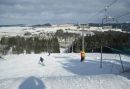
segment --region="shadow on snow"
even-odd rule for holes
[[[122,70],[123,72],[122,67],[120,63],[120,60],[112,59],[108,60],[110,59],[103,59],[102,65],[103,65],[101,69],[100,66],[100,60],[90,60],[86,59],[84,62],[80,62],[80,60],[76,59],[71,59],[66,63],[62,63],[61,61],[61,63],[66,70],[78,75],[92,75],[107,74],[118,74],[122,72]],[[124,67],[126,66],[125,64],[130,64],[130,63],[124,61]]]
[[[33,76],[32,76],[28,78],[22,82],[22,83],[19,87],[19,89],[45,89],[45,85],[43,83],[41,79],[40,81],[40,79]]]

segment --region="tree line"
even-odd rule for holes
[[[58,53],[60,52],[59,47],[58,39],[54,37],[54,38],[47,39],[36,37],[30,37],[28,38],[17,36],[13,37],[2,37],[0,43],[2,45],[6,45],[6,49],[2,50],[4,51],[8,50],[9,52],[9,50],[14,54],[18,54],[25,53],[29,54],[33,52],[36,54],[38,53],[45,52],[49,52]]]
[[[130,46],[130,35],[129,33],[125,33],[112,31],[109,31],[105,32],[98,32],[94,34],[96,35],[90,36],[85,36],[85,51],[88,52],[99,52],[100,50],[101,45],[103,47],[104,47],[105,52],[110,52],[110,50],[105,48],[105,46],[114,47],[118,48],[122,46]],[[74,41],[73,46],[74,53],[75,52],[80,52],[81,49],[82,51],[82,38],[78,38],[80,39]],[[71,48],[72,50],[72,47]]]

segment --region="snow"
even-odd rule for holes
[[[56,33],[56,31],[61,29],[65,32],[78,34],[81,35],[82,33],[82,28],[79,28],[78,30],[77,26],[73,26],[69,25],[69,26],[64,25],[62,26],[58,26],[44,27],[34,27],[36,28],[32,27],[25,27],[27,26],[23,27],[16,26],[10,27],[0,27],[0,38],[4,36],[18,36],[16,35],[21,36],[25,36],[23,35],[27,32],[29,32],[33,34],[37,34],[37,35],[41,33]],[[84,35],[90,34],[93,35],[95,34],[92,32],[89,31],[97,31],[102,32],[111,30],[114,31],[118,31],[122,32],[122,30],[120,29],[102,29],[101,27],[97,28],[99,27],[92,27],[88,28],[83,29],[86,31]],[[66,30],[67,29],[69,30]]]
[[[0,59],[0,72],[1,70],[0,77],[0,89],[130,89],[130,76],[129,72],[127,73],[122,73],[122,67],[121,67],[119,58],[118,54],[103,54],[103,68],[100,68],[100,53],[88,53],[87,52],[86,57],[84,62],[80,62],[80,54],[78,53],[52,53],[49,57],[47,53],[43,53],[39,54],[28,54],[12,55],[12,54],[4,56],[4,59]],[[130,57],[129,57],[122,55],[123,63],[125,68],[130,67],[129,62],[130,64]],[[39,64],[39,61],[40,57],[44,57],[44,65]]]
[[[25,33],[24,30],[25,29],[29,29],[29,27],[21,27],[15,26],[17,27],[0,27],[0,37],[5,36],[17,36],[17,35],[21,36]]]
[[[78,53],[64,53],[65,49],[61,47],[61,53],[52,53],[49,57],[47,53],[35,54],[25,54],[15,55],[11,54],[4,56],[4,60],[0,58],[0,89],[130,89],[130,75],[129,71],[125,73],[122,73],[122,67],[120,63],[119,56],[118,54],[103,54],[103,66],[104,67],[100,68],[100,54],[98,53],[88,53],[87,52],[86,57],[84,62],[80,62],[80,54]],[[82,29],[77,29],[77,27],[75,26],[62,26],[42,27],[33,28],[31,27],[19,27],[15,26],[17,27],[0,27],[0,38],[3,36],[15,36],[19,35],[20,36],[24,36],[25,33],[28,32],[35,34],[44,33],[54,33],[58,30],[61,29],[65,32],[80,34]],[[125,56],[121,55],[125,69],[130,69],[130,57]],[[101,28],[94,27],[90,27],[90,29],[84,29],[87,30],[94,31],[92,30],[103,31],[108,30],[110,29],[101,30]],[[39,60],[41,56],[42,57],[46,60],[44,60],[44,65],[39,64]],[[122,30],[118,29],[116,30],[120,31]],[[66,30],[66,29],[70,29],[71,30]]]

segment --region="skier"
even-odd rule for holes
[[[50,56],[50,52],[49,51],[48,56]]]
[[[49,57],[52,52],[52,50],[49,50],[48,55]]]
[[[44,59],[41,57],[40,56],[39,64],[43,64]]]
[[[80,52],[81,58],[81,62],[85,60],[85,52],[83,51]]]

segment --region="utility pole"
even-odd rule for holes
[[[119,53],[120,60],[122,67],[123,72],[124,72],[124,68],[123,63],[121,59],[121,55]]]
[[[73,38],[72,45],[72,52],[73,54],[73,50],[74,40],[75,42],[74,37],[74,32],[73,35],[72,40]]]
[[[101,47],[101,59],[100,64],[100,68],[102,68],[102,45]]]
[[[85,46],[85,42],[84,42],[84,32],[86,31],[84,29],[86,27],[86,28],[89,28],[88,23],[87,26],[85,26],[84,24],[83,25],[81,25],[81,28],[82,28],[82,51],[85,51],[84,49],[86,48],[84,46]],[[89,30],[90,31],[90,30]],[[90,33],[90,32],[89,33]]]
[[[110,24],[106,24],[110,21],[112,22],[110,23],[114,22],[118,23],[118,22],[117,18],[113,17],[107,15],[107,10],[109,6],[108,5],[105,9],[105,16],[106,17],[102,18],[102,29],[104,29],[104,24],[108,25]],[[103,57],[102,59],[103,49],[103,41],[101,39],[101,55],[100,68],[102,68],[102,63]],[[114,0],[116,1],[118,0]],[[110,6],[111,6],[111,5],[110,4]]]
[[[108,7],[106,5],[105,10],[105,17],[103,18],[106,18],[106,23],[107,21],[107,11]]]
[[[82,28],[82,51],[84,51],[84,25]]]

